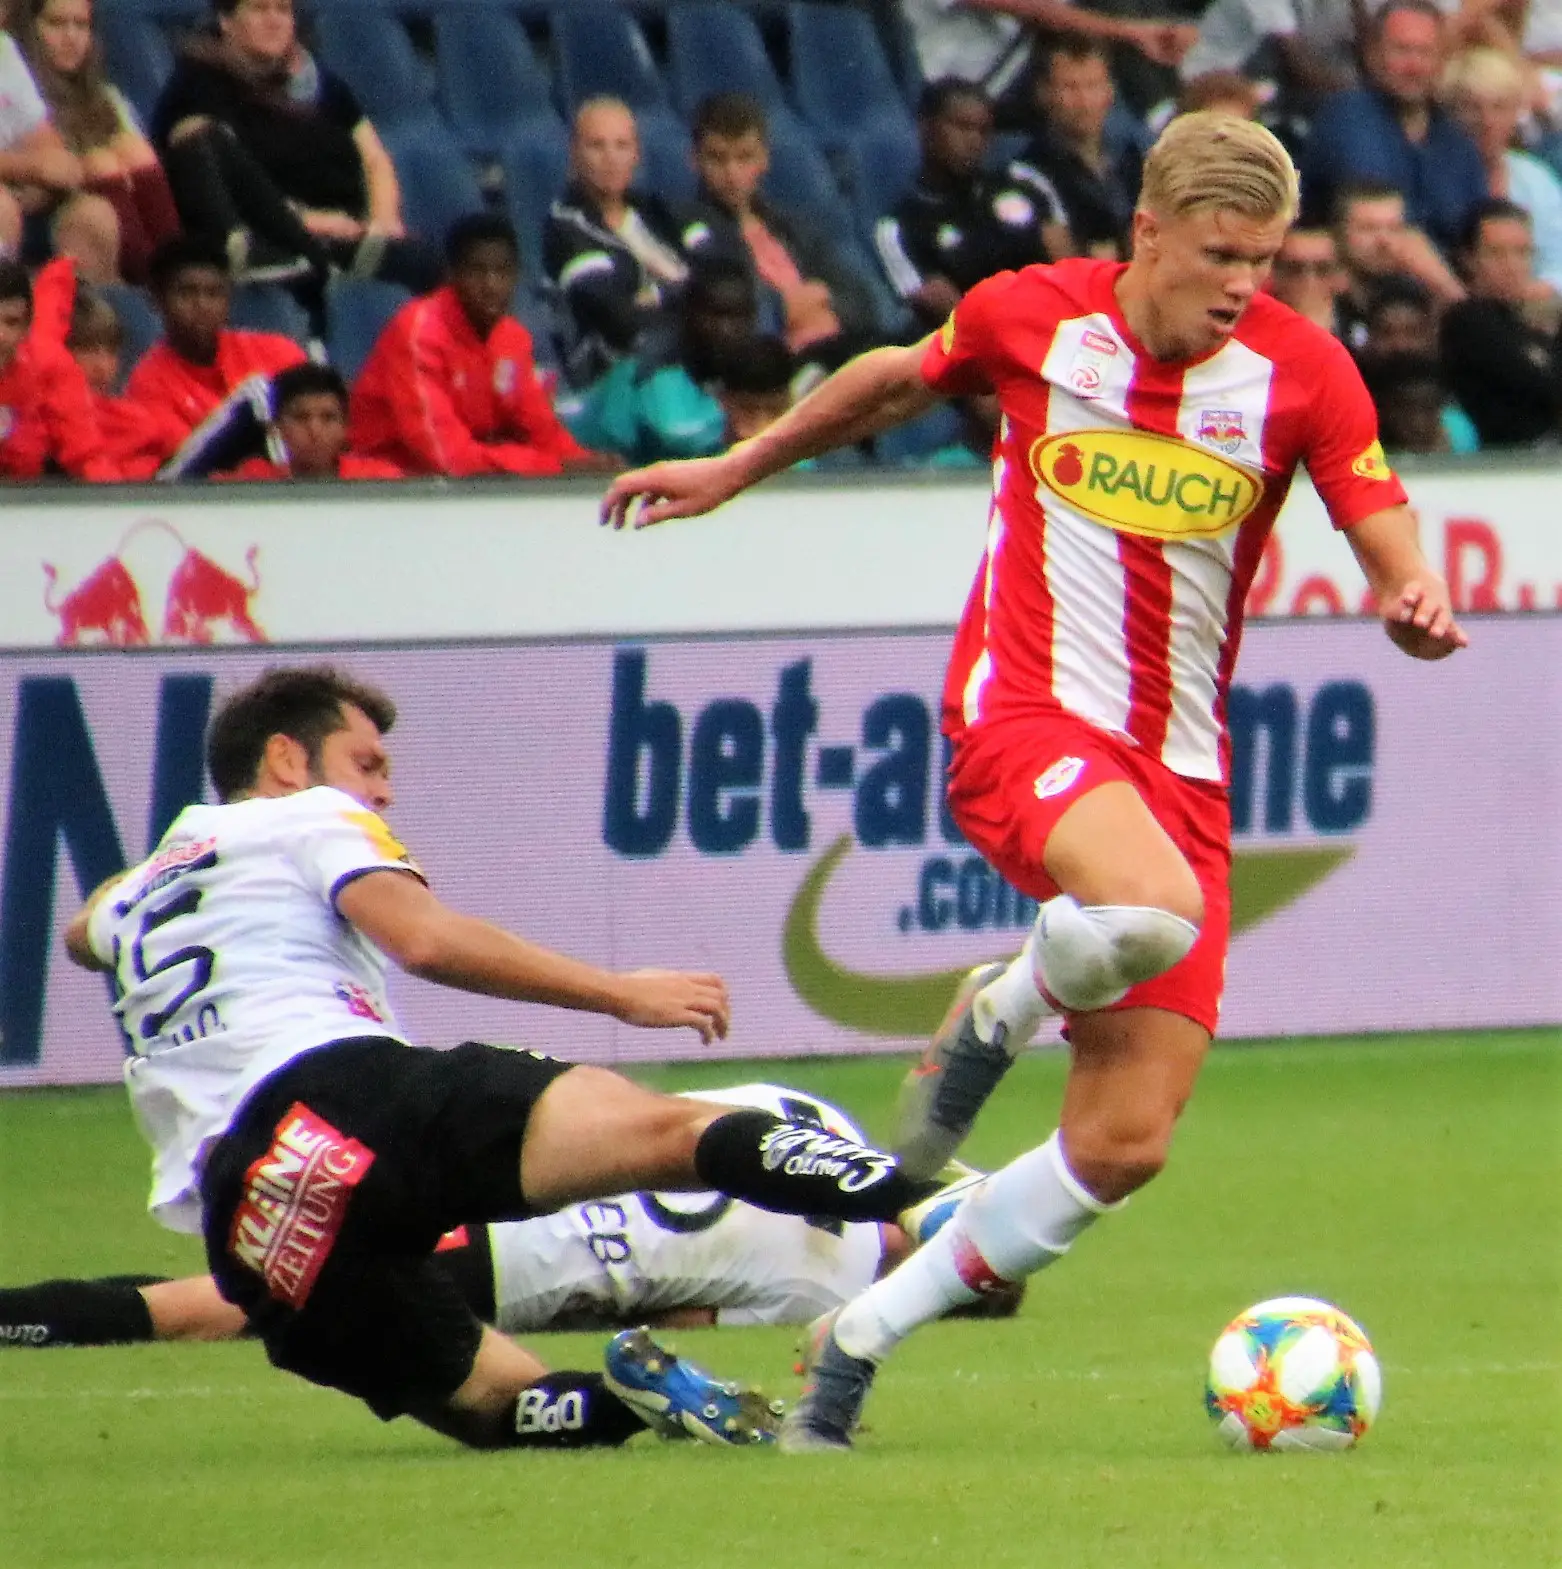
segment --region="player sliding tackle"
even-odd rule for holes
[[[972,971],[906,1088],[899,1152],[907,1169],[932,1172],[956,1149],[1017,1052],[1049,1014],[1066,1018],[1072,1059],[1057,1131],[993,1176],[927,1247],[816,1328],[810,1380],[781,1433],[787,1449],[847,1448],[878,1365],[909,1332],[951,1307],[1058,1261],[1081,1233],[1158,1173],[1216,1026],[1229,931],[1229,824],[1224,716],[1246,593],[1296,468],[1302,464],[1368,578],[1390,638],[1412,657],[1437,660],[1465,645],[1444,582],[1421,555],[1415,517],[1377,442],[1374,409],[1342,345],[1260,291],[1297,206],[1297,173],[1282,146],[1261,126],[1208,111],[1175,119],[1147,158],[1128,265],[1080,260],[997,275],[971,290],[938,334],[915,347],[879,349],[850,363],[760,436],[714,459],[660,464],[620,477],[603,503],[606,522],[643,526],[704,513],[793,463],[879,432],[946,397],[996,392],[1002,409],[986,548],[956,639],[944,696],[944,729],[953,742],[949,805],[964,834],[1010,882],[1043,904],[1019,958]]]
[[[211,1274],[223,1299],[241,1309],[275,1365],[360,1398],[385,1420],[404,1413],[476,1447],[617,1445],[647,1424],[719,1443],[755,1442],[774,1436],[770,1407],[665,1353],[640,1329],[611,1343],[604,1373],[553,1371],[477,1319],[456,1285],[429,1257],[441,1235],[464,1223],[516,1220],[633,1189],[718,1190],[780,1212],[885,1222],[937,1190],[873,1147],[773,1113],[653,1094],[605,1070],[470,1042],[447,1052],[415,1048],[401,1036],[385,996],[386,955],[419,977],[468,991],[608,1014],[632,1025],[694,1029],[705,1042],[726,1036],[730,1004],[718,975],[655,970],[612,973],[545,949],[442,904],[380,815],[393,803],[387,742],[396,707],[382,692],[325,667],[272,670],[227,700],[213,721],[206,760],[221,804],[187,806],[149,859],[97,889],[64,935],[73,960],[114,975],[132,1105],[155,1153],[151,1211],[172,1228],[203,1232]]]

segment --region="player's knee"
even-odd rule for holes
[[[1034,953],[1039,987],[1070,1011],[1085,1012],[1107,1007],[1121,999],[1131,987],[1168,971],[1190,951],[1198,935],[1198,921],[1180,912],[1155,905],[1079,905],[1069,898],[1050,901],[1039,918]],[[1201,901],[1194,913],[1203,918]]]

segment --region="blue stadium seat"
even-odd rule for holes
[[[639,183],[665,200],[680,206],[693,200],[697,183],[692,164],[691,142],[683,122],[669,112],[641,116],[639,123],[642,159]]]
[[[801,114],[828,147],[848,146],[860,131],[887,123],[909,132],[912,123],[868,12],[851,5],[795,3],[788,10],[793,88]]]
[[[133,286],[119,283],[94,286],[96,291],[111,305],[121,324],[123,339],[120,358],[120,385],[135,363],[161,334],[161,320],[146,294]]]
[[[761,103],[770,119],[791,114],[757,25],[751,16],[733,6],[705,0],[687,0],[672,6],[667,13],[668,72],[675,104],[685,117],[691,117],[701,100],[716,92],[745,91]]]
[[[523,125],[558,123],[549,76],[534,51],[525,30],[514,16],[483,6],[446,6],[433,13],[440,97],[456,139],[470,155],[496,156]]]
[[[507,207],[521,242],[524,271],[534,279],[543,278],[542,237],[549,207],[562,192],[567,181],[568,143],[564,127],[555,120],[550,131],[544,131],[541,121],[528,121],[500,148]]]
[[[174,55],[167,33],[155,18],[126,9],[97,12],[94,23],[103,53],[107,76],[124,94],[143,123],[149,122],[159,96],[173,68]]]
[[[607,94],[621,99],[640,117],[644,111],[668,110],[668,95],[642,30],[625,8],[608,0],[569,0],[552,13],[552,32],[561,100],[567,116],[586,98]]]
[[[315,36],[322,62],[347,82],[369,116],[381,130],[398,121],[421,118],[433,109],[434,97],[433,73],[418,55],[401,21],[382,5],[361,0],[338,0],[322,8],[315,17]]]
[[[332,283],[327,300],[327,346],[330,362],[350,384],[356,378],[386,324],[410,297],[407,291],[396,285],[376,280],[341,278]]]
[[[830,167],[805,129],[794,120],[772,128],[769,167],[763,187],[766,196],[783,206],[797,210],[812,222],[842,232],[851,228],[850,210]]]
[[[452,223],[461,216],[484,209],[484,200],[473,171],[443,122],[430,109],[419,116],[382,126],[382,135],[397,170],[403,198],[403,217],[410,231],[440,245]]]
[[[889,212],[914,183],[920,162],[920,153],[915,137],[870,134],[859,135],[853,144],[850,161],[854,203],[860,234],[871,241],[873,227],[879,218]]]
[[[294,297],[277,285],[250,285],[237,286],[233,292],[229,324],[235,328],[280,334],[302,345],[308,341],[309,326],[306,314]]]

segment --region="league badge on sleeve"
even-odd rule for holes
[[[1383,447],[1378,440],[1374,440],[1354,461],[1351,466],[1352,474],[1360,478],[1378,481],[1387,481],[1393,479],[1393,473],[1387,462]]]

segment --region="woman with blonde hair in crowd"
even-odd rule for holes
[[[102,197],[113,207],[119,226],[120,272],[129,282],[144,283],[147,263],[156,246],[179,230],[178,217],[163,170],[125,98],[107,81],[93,27],[92,0],[27,0],[19,41],[56,128],[70,153],[81,162],[84,190]]]

